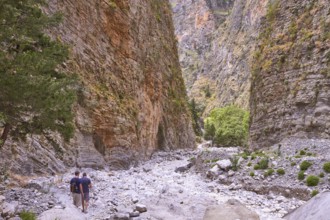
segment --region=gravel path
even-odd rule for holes
[[[279,219],[289,210],[299,206],[305,202],[294,199],[288,199],[281,196],[265,196],[242,190],[230,190],[230,186],[226,186],[205,179],[201,176],[192,171],[181,173],[174,172],[176,168],[188,164],[188,160],[193,153],[179,151],[171,153],[161,153],[153,157],[153,159],[138,167],[125,171],[118,171],[112,172],[108,171],[82,170],[87,172],[92,181],[94,186],[91,195],[91,206],[87,214],[79,213],[80,219],[110,219],[116,212],[124,215],[133,211],[136,205],[135,203],[147,206],[147,212],[141,213],[140,217],[133,218],[137,220],[148,219],[167,220],[171,219],[182,220],[201,220],[207,207],[224,203],[231,198],[235,198],[252,210],[258,213],[262,220],[272,220]],[[70,174],[63,175],[63,182],[57,185],[53,190],[54,194],[68,213],[76,213],[77,209],[71,205],[71,198],[67,192],[69,179],[72,178]],[[43,220],[47,220],[50,218],[40,218]],[[51,217],[56,217],[52,213]]]

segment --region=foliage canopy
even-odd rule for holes
[[[74,130],[72,105],[77,97],[74,88],[75,78],[59,70],[59,65],[63,63],[68,57],[68,47],[57,41],[53,41],[45,33],[46,29],[59,23],[60,19],[60,15],[47,16],[42,12],[41,6],[46,3],[42,0],[0,0],[0,86],[1,90],[0,97],[0,113],[4,130],[1,137],[3,144],[9,133],[14,137],[24,137],[28,133],[41,133],[47,130],[55,130],[64,135],[65,139],[69,139],[72,135]]]
[[[205,120],[205,129],[204,138],[207,140],[213,140],[215,144],[223,146],[245,146],[247,143],[248,134],[249,118],[249,112],[242,109],[234,105],[230,105],[222,108],[215,108]]]

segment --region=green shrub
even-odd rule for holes
[[[253,164],[250,162],[246,165],[249,167]]]
[[[254,166],[254,170],[256,170],[260,169],[260,168],[259,164],[255,164]]]
[[[237,171],[239,167],[238,165],[239,157],[235,156],[231,157],[233,158],[230,158],[232,165],[232,169],[233,171]]]
[[[304,171],[300,171],[298,174],[298,180],[303,180],[305,177]]]
[[[303,161],[300,165],[300,170],[303,171],[307,170],[307,169],[313,164],[307,161]]]
[[[272,169],[268,169],[264,174],[265,177],[270,176],[274,173],[274,170]]]
[[[255,176],[255,173],[254,172],[250,172],[250,176],[253,177]]]
[[[307,186],[314,186],[318,185],[320,179],[319,178],[319,177],[312,175],[311,175],[307,177],[306,182]]]
[[[330,173],[330,162],[326,162],[328,163],[324,163],[323,168],[323,169],[326,173]]]
[[[33,212],[27,211],[22,211],[19,215],[22,220],[35,220],[37,219],[35,214]]]
[[[324,177],[324,173],[322,171],[319,175],[320,178],[323,178]]]
[[[283,168],[279,168],[277,171],[277,174],[282,175],[286,174],[285,173],[284,169]]]
[[[296,164],[296,162],[291,162],[291,166],[295,166]]]
[[[268,162],[269,162],[268,158],[264,158],[260,161],[258,162],[260,163],[258,163],[260,167],[260,169],[267,169],[268,167]]]
[[[248,155],[245,153],[243,153],[242,156],[243,159],[247,160],[248,159]]]
[[[311,193],[312,198],[313,197],[315,196],[320,192],[318,190],[313,190]]]
[[[248,132],[249,116],[249,112],[242,109],[233,105],[221,108],[215,108],[205,120],[205,125],[211,129],[211,132],[208,132],[208,129],[204,129],[207,134],[211,133],[209,136],[212,136],[212,129],[213,124],[215,129],[214,140],[215,144],[223,146],[244,146],[247,144]]]
[[[301,150],[300,153],[300,155],[306,155],[306,152],[303,150]]]

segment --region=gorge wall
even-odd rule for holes
[[[63,13],[63,21],[58,27],[50,31],[51,36],[69,45],[71,52],[71,59],[61,67],[79,75],[81,82],[79,88],[78,103],[75,108],[76,116],[76,128],[75,137],[68,143],[64,143],[58,134],[50,134],[46,137],[36,136],[27,137],[27,142],[9,141],[1,153],[5,155],[12,170],[19,172],[38,173],[64,171],[65,166],[101,167],[105,165],[109,165],[114,168],[127,168],[138,161],[149,158],[154,151],[181,148],[194,147],[194,135],[191,124],[191,118],[187,105],[186,93],[180,69],[169,1],[121,0],[66,0],[50,0],[46,13],[52,13],[59,11]]]
[[[318,138],[330,138],[330,94],[329,90],[330,82],[330,6],[327,1],[319,0],[305,0],[301,1],[295,0],[293,1],[274,1],[268,7],[268,11],[263,23],[258,42],[258,47],[255,52],[252,64],[252,80],[250,105],[251,109],[251,123],[250,134],[252,146],[256,148],[267,147],[272,144],[276,143],[287,137]]]
[[[267,0],[250,0],[246,1],[240,0],[231,1],[221,0],[208,0],[189,1],[171,0],[174,14],[176,33],[179,43],[180,62],[190,98],[194,98],[198,104],[204,108],[204,115],[206,115],[215,107],[221,107],[230,104],[235,104],[246,109],[249,107],[250,75],[250,63],[258,35],[261,19],[266,13]]]
[[[286,137],[319,138],[329,138],[330,119],[329,80],[329,65],[330,61],[329,42],[330,15],[328,2],[323,0],[284,1],[268,0],[237,0],[233,1],[217,0],[191,0],[187,1],[177,0],[171,0],[174,15],[176,32],[179,44],[180,61],[190,98],[194,98],[198,104],[204,107],[204,117],[215,107],[219,107],[230,104],[234,104],[250,110],[251,114],[250,129],[250,147],[255,148],[263,148],[279,142]]]

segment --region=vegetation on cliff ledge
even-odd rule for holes
[[[44,30],[57,24],[60,19],[59,15],[48,16],[43,13],[40,7],[46,2],[39,0],[28,0],[24,1],[14,0],[0,0],[0,19],[1,23],[0,34],[0,107],[1,123],[3,130],[1,137],[1,147],[9,135],[13,137],[24,137],[28,133],[41,133],[47,130],[52,130],[60,132],[67,140],[72,136],[74,127],[72,122],[73,120],[72,106],[76,96],[73,87],[74,80],[60,70],[59,65],[63,63],[68,57],[68,48],[57,41],[54,41],[44,34]]]

